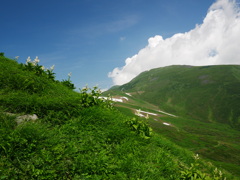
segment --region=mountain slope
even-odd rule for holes
[[[174,114],[191,117],[207,122],[218,122],[230,124],[231,126],[240,129],[240,111],[239,107],[240,103],[240,65],[201,66],[197,67],[191,66],[177,66],[171,66],[154,69],[142,73],[127,84],[111,89],[106,93],[114,94],[114,92],[120,91],[134,94],[134,97],[138,98],[158,106],[159,108]]]
[[[151,129],[145,122],[138,119],[125,116],[111,106],[108,101],[104,101],[96,97],[100,95],[96,88],[92,89],[85,89],[78,93],[72,90],[71,80],[60,82],[55,80],[53,71],[44,70],[41,66],[36,63],[30,62],[26,64],[18,64],[16,61],[6,58],[0,54],[0,167],[0,179],[119,179],[184,179],[193,177],[197,177],[201,179],[223,179],[227,177],[234,179],[232,175],[225,171],[224,174],[218,169],[190,151],[180,147],[156,133],[151,133]],[[34,114],[39,117],[35,121],[25,119],[22,123],[17,123],[16,119],[30,114]]]
[[[122,112],[131,116],[137,114],[142,117],[148,118],[148,122],[154,131],[164,136],[179,145],[201,155],[216,165],[227,169],[231,172],[239,176],[240,168],[239,155],[240,151],[239,130],[237,130],[238,118],[233,118],[238,116],[239,98],[239,66],[230,65],[232,66],[207,66],[203,67],[181,66],[172,66],[150,70],[141,74],[130,82],[122,86],[117,86],[104,93],[106,95],[110,94],[114,98],[122,101],[115,102],[115,106]],[[231,109],[230,114],[232,117],[225,119],[217,119],[226,112],[230,112],[227,108]],[[214,117],[213,111],[219,115]],[[159,111],[159,109],[163,110],[166,112]]]

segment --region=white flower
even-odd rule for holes
[[[83,87],[82,90],[83,91],[87,91],[89,89],[87,87]]]
[[[199,155],[197,154],[193,157],[197,160],[199,159]]]
[[[51,72],[52,70],[53,72],[55,65],[52,65],[50,68]]]
[[[141,112],[141,109],[137,110],[136,111],[136,115],[139,116],[140,116]]]
[[[71,77],[72,73],[70,73],[72,72],[68,73],[68,77]]]
[[[149,119],[149,115],[148,114],[144,117],[147,119]]]
[[[223,174],[222,173],[220,169],[219,174],[221,178]]]
[[[41,61],[37,58],[39,57],[37,55],[36,57],[33,62],[35,63],[33,64],[37,64]]]
[[[46,68],[43,66],[41,66],[41,69],[44,70]]]
[[[26,65],[27,64],[31,62],[31,60],[30,56],[29,56],[26,61]]]
[[[15,59],[18,60],[19,58],[19,56],[16,56]]]
[[[88,84],[86,84],[86,86],[82,88],[82,91],[86,91],[90,88],[88,88]]]

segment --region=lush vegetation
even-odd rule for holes
[[[148,102],[157,106],[161,109],[177,115],[191,118],[206,122],[219,122],[228,124],[237,129],[240,129],[240,110],[239,106],[240,98],[240,65],[218,65],[216,66],[202,66],[198,67],[188,66],[172,66],[155,69],[142,73],[130,82],[124,85],[114,88],[107,92],[113,94],[121,91],[134,93],[134,97]]]
[[[133,96],[128,96],[128,100],[123,103],[114,103],[115,107],[123,113],[128,115],[134,117],[137,110],[140,109],[157,115],[149,115],[148,121],[154,132],[158,133],[180,146],[188,149],[192,151],[196,154],[200,154],[202,158],[206,159],[211,162],[215,165],[223,168],[227,170],[236,176],[240,178],[240,150],[239,131],[234,129],[230,125],[214,122],[211,123],[198,121],[184,117],[172,117],[157,111],[157,107],[153,105],[143,101],[139,101]],[[171,124],[168,126],[164,124],[164,123]],[[122,97],[125,94],[120,93]],[[141,119],[145,119],[144,117]]]
[[[197,155],[176,145],[162,136],[153,132],[146,121],[136,118],[128,117],[124,115],[111,106],[111,102],[99,99],[100,92],[96,87],[92,89],[84,88],[79,92],[73,91],[74,87],[70,80],[70,76],[67,80],[59,81],[55,80],[55,76],[52,69],[46,69],[41,66],[37,58],[33,61],[29,60],[24,64],[20,64],[13,60],[6,58],[3,53],[0,57],[0,155],[0,179],[120,179],[217,179],[235,179],[228,172],[219,169],[202,159]],[[38,120],[27,120],[19,123],[15,120],[21,115],[27,114],[37,114]]]
[[[105,95],[109,94],[114,97],[126,97],[129,99],[123,103],[115,103],[115,106],[122,112],[132,117],[138,108],[158,115],[149,117],[148,121],[153,130],[172,141],[178,145],[199,154],[203,157],[217,166],[222,167],[240,178],[240,146],[238,125],[237,118],[232,118],[237,116],[239,110],[236,104],[240,103],[239,97],[239,92],[235,91],[233,86],[230,93],[227,88],[232,84],[239,82],[239,66],[225,66],[196,67],[188,66],[173,66],[151,70],[143,73],[127,84],[114,87],[105,93]],[[182,86],[188,82],[192,89],[186,88],[172,88],[171,84],[176,84],[182,82]],[[231,112],[231,122],[228,117],[225,121],[217,119],[228,112],[229,109],[236,109]],[[179,117],[174,117],[164,114],[158,111],[159,109],[164,110]],[[209,114],[209,107],[220,114],[215,116],[213,112]],[[166,102],[160,102],[160,100],[172,98]],[[170,124],[170,126],[163,125],[164,122]],[[213,86],[207,84],[209,83],[215,84]],[[221,99],[215,99],[216,95]],[[214,82],[210,82],[210,79],[214,80]],[[237,90],[239,86],[236,85]],[[176,105],[172,102],[174,100]]]

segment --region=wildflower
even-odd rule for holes
[[[55,65],[52,65],[50,68],[51,72],[52,70],[53,72]]]
[[[197,154],[193,157],[197,160],[199,159],[199,155]]]
[[[85,93],[89,90],[88,89],[87,87],[83,87],[81,90],[81,92]]]
[[[16,56],[15,59],[18,60],[19,58],[19,56]]]
[[[87,90],[87,88],[85,87],[83,87],[82,90]]]
[[[36,57],[33,62],[35,63],[33,64],[37,64],[41,61],[37,58],[39,57],[37,55]]]
[[[97,91],[98,94],[101,94],[102,92],[99,88]]]
[[[26,65],[27,64],[31,62],[31,60],[30,56],[29,56],[26,61]]]
[[[140,116],[141,112],[140,114],[141,110],[140,108],[138,111],[137,109],[135,114],[138,116]]]
[[[149,119],[149,115],[147,114],[145,118],[148,119]]]
[[[81,91],[85,91],[85,92],[89,90],[88,85],[87,85],[81,89],[83,90]]]
[[[43,66],[41,66],[41,69],[44,70],[46,68]]]
[[[71,77],[72,73],[70,73],[72,72],[68,73],[68,77]]]

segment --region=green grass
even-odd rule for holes
[[[164,116],[159,118],[154,117],[150,118],[149,123],[153,130],[169,139],[180,146],[199,154],[216,165],[226,169],[240,178],[240,165],[240,148],[239,137],[240,109],[238,108],[240,101],[239,90],[240,84],[240,65],[220,65],[218,66],[204,66],[200,67],[186,66],[172,66],[154,69],[143,73],[138,76],[130,82],[124,85],[113,88],[104,93],[116,96],[126,96],[125,92],[133,94],[129,101],[123,104],[119,103],[116,104],[121,111],[130,115],[132,109],[140,109],[147,111],[157,113],[155,109],[161,109],[178,116],[178,118]],[[164,122],[170,123],[174,126],[166,126],[162,124]],[[131,109],[130,111],[125,109]]]
[[[73,91],[70,79],[60,82],[55,80],[54,73],[42,70],[40,64],[35,66],[19,64],[15,61],[7,58],[0,54],[0,155],[0,179],[119,179],[187,179],[196,176],[202,179],[223,179],[227,176],[230,180],[235,178],[223,169],[223,176],[218,169],[214,171],[215,167],[205,160],[194,158],[194,153],[173,143],[161,135],[155,133],[151,134],[151,129],[145,121],[124,115],[110,105],[110,102],[105,102],[97,98],[100,95],[96,88],[79,92]],[[35,121],[27,121],[17,125],[15,117],[25,114],[35,114],[40,118]],[[7,114],[14,112],[15,116]]]
[[[155,121],[151,121],[151,125],[154,130],[167,137],[172,141],[181,146],[187,148],[192,151],[199,154],[207,159],[212,161],[216,165],[220,165],[220,167],[223,167],[234,174],[240,177],[240,161],[239,163],[240,155],[239,157],[240,152],[239,131],[237,131],[228,126],[218,123],[207,123],[195,121],[184,118],[161,117],[161,119],[166,122],[171,123],[178,128],[164,127],[159,123]]]
[[[163,116],[159,117],[151,116],[148,122],[155,132],[165,137],[180,146],[194,152],[199,155],[203,158],[211,162],[215,165],[223,168],[234,174],[235,176],[240,177],[240,161],[239,163],[240,155],[239,157],[240,152],[239,131],[235,130],[231,126],[220,123],[214,122],[211,123],[198,121],[191,119],[180,117]],[[116,107],[122,112],[130,116],[134,117],[132,108],[139,109],[140,107],[132,106],[133,102],[131,101],[130,105],[127,103],[117,103]],[[147,104],[142,103],[141,107],[145,107],[144,110],[150,112],[156,113],[158,112],[148,108],[153,107],[146,103]],[[166,122],[171,124],[171,126],[167,126],[162,123]]]

